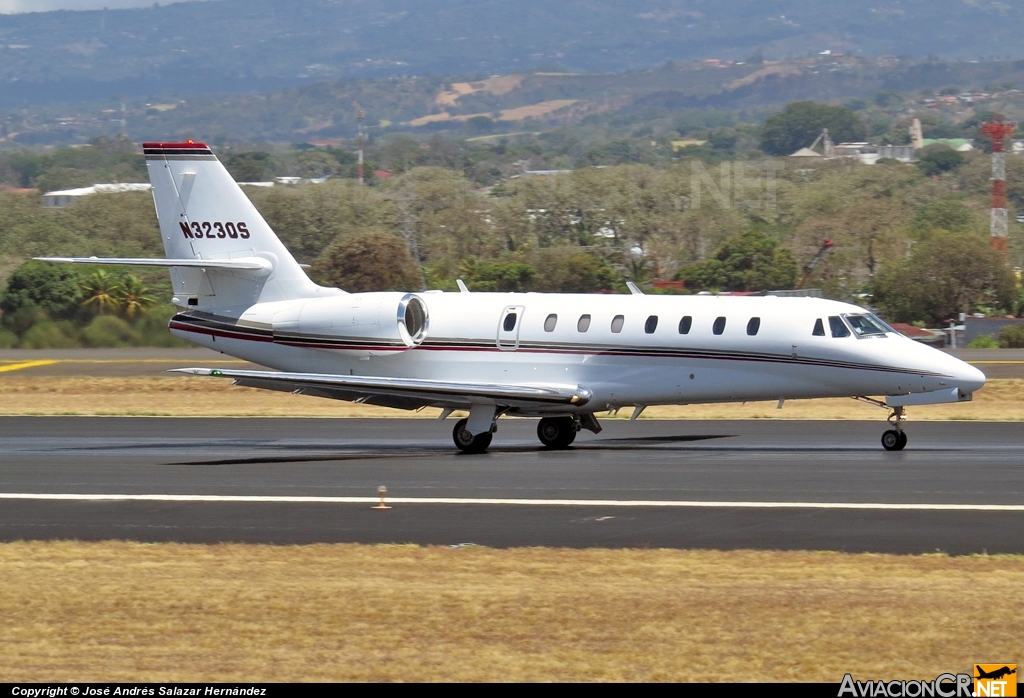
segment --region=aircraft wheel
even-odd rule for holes
[[[881,442],[885,450],[890,451],[898,451],[903,450],[907,443],[907,435],[901,431],[893,430],[886,430],[881,437]]]
[[[457,447],[464,453],[482,453],[488,448],[492,440],[492,432],[486,432],[476,435],[471,434],[466,427],[468,423],[468,419],[461,419],[455,425],[453,431],[453,439]]]
[[[576,437],[577,431],[574,424],[574,420],[570,417],[561,417],[557,418],[541,418],[537,430],[538,438],[545,447],[553,449],[563,449],[572,444]]]

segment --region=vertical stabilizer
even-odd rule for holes
[[[242,307],[253,303],[316,297],[340,292],[316,286],[307,276],[242,190],[208,147],[201,143],[143,143],[163,244],[169,259],[228,260],[258,257],[267,260],[273,270],[260,277],[227,269],[171,268],[175,295],[183,305],[206,307]]]

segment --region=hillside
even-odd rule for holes
[[[515,73],[481,80],[428,77],[326,80],[314,84],[244,95],[198,95],[159,102],[128,98],[123,105],[117,100],[33,107],[0,114],[0,147],[84,142],[98,135],[116,135],[125,119],[127,135],[135,141],[194,138],[221,145],[260,142],[335,142],[355,136],[357,110],[365,111],[371,137],[397,132],[419,134],[446,131],[459,138],[548,129],[555,126],[584,124],[631,132],[636,125],[662,120],[679,129],[678,119],[687,120],[686,112],[698,111],[697,120],[705,124],[708,110],[736,112],[729,122],[757,123],[764,114],[790,101],[873,98],[886,90],[903,94],[905,103],[889,105],[890,117],[919,100],[922,92],[949,89],[997,93],[1024,86],[1024,61],[948,62],[909,59],[819,56],[794,60],[757,63],[722,61],[674,62],[652,70],[605,74],[546,72]],[[1019,100],[1014,93],[995,103],[985,102],[985,109],[1000,109],[1017,118]],[[974,101],[946,115],[952,122],[968,119],[980,103]]]
[[[758,54],[770,59],[806,57],[827,50],[853,55],[900,55],[965,60],[1024,57],[1017,35],[1024,20],[1024,5],[990,0],[826,0],[735,0],[725,3],[702,0],[587,0],[498,2],[494,0],[224,0],[124,10],[37,13],[0,16],[0,107],[130,96],[269,90],[346,77],[362,78],[411,75],[512,74],[540,66],[564,72],[616,72],[648,69],[668,62],[714,58],[738,61]]]

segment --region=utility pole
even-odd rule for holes
[[[407,173],[402,186],[395,199],[398,205],[402,223],[402,233],[410,253],[416,265],[421,290],[426,290],[426,284],[416,231],[416,221],[412,204],[418,197]]]
[[[1004,144],[1005,139],[1015,131],[1015,125],[1003,121],[1001,115],[997,114],[993,120],[982,124],[982,131],[991,138],[993,146],[992,161],[992,196],[990,234],[990,244],[992,248],[1000,251],[1004,256],[1008,257],[1008,240],[1007,197]]]
[[[357,112],[358,132],[358,181],[360,185],[364,184],[364,153],[363,149],[364,141],[364,128],[363,124],[364,120],[364,115],[361,109]]]

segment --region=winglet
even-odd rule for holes
[[[645,295],[638,286],[631,281],[627,281],[626,284],[630,291],[632,295]]]

